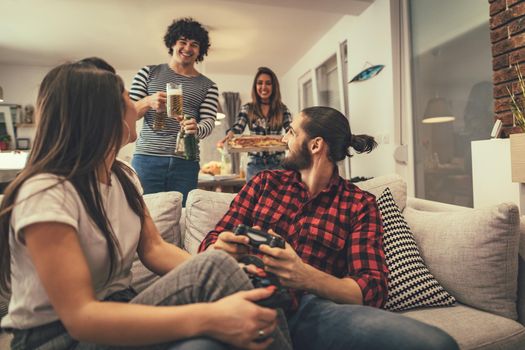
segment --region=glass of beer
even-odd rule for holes
[[[181,121],[183,114],[183,103],[182,88],[182,84],[172,83],[167,83],[166,89],[167,101],[166,105],[167,109],[167,117],[174,118]]]
[[[157,110],[154,115],[152,128],[156,131],[160,131],[164,129],[167,117],[167,116],[165,111]]]

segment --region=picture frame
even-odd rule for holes
[[[30,146],[30,139],[28,138],[17,138],[16,141],[16,149],[23,150],[29,150]]]

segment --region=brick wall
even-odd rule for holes
[[[510,110],[510,100],[507,88],[512,88],[516,94],[518,91],[517,76],[514,65],[519,63],[521,67],[521,71],[525,76],[525,0],[489,0],[490,8],[490,22],[493,64],[494,104],[495,118],[500,119],[504,125],[502,137],[506,137],[511,133],[522,132],[520,128],[513,127],[513,121],[512,114]]]

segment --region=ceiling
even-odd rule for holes
[[[164,32],[174,18],[191,16],[208,27],[212,45],[208,55],[199,69],[206,74],[252,74],[255,68],[262,65],[270,66],[279,74],[283,74],[344,15],[359,15],[375,0],[143,0],[0,0],[0,63],[28,65],[51,66],[65,61],[91,56],[99,56],[105,58],[119,70],[135,70],[144,65],[167,62],[169,57],[163,43]]]

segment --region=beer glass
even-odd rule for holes
[[[180,121],[183,115],[183,103],[182,88],[182,84],[172,83],[167,83],[166,89],[167,99],[166,108],[167,106],[167,117],[174,118]]]
[[[165,122],[167,118],[166,112],[165,111],[157,110],[154,115],[153,118],[153,124],[152,126],[153,130],[158,131],[163,130],[165,127]]]

